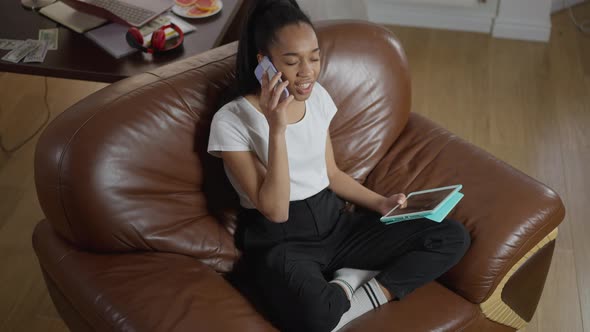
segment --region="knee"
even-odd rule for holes
[[[446,237],[451,240],[453,251],[457,260],[457,261],[463,257],[469,248],[471,244],[471,237],[469,232],[463,224],[454,220],[449,219],[445,220],[446,228]]]

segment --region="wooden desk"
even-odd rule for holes
[[[0,11],[2,15],[0,22],[0,38],[21,40],[38,38],[38,29],[59,27],[58,50],[48,51],[44,63],[38,64],[29,64],[21,63],[15,64],[0,60],[0,71],[74,79],[112,83],[121,79],[156,68],[169,63],[203,52],[220,45],[225,38],[227,42],[226,32],[232,23],[242,4],[242,0],[223,0],[223,8],[220,13],[211,17],[202,19],[183,19],[196,27],[197,31],[189,33],[185,37],[183,50],[169,54],[154,56],[140,52],[132,54],[120,59],[116,59],[82,34],[77,33],[53,21],[38,13],[22,7],[19,0],[0,0]],[[10,51],[0,50],[0,58]]]

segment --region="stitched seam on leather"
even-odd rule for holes
[[[93,328],[93,331],[96,331],[92,325],[77,308],[73,305],[71,300],[66,296],[64,292],[60,289],[59,288],[55,282],[54,281],[55,287],[56,287],[58,292],[61,293],[62,297],[66,300],[69,305],[70,308],[74,311],[84,320],[86,324],[92,328]],[[44,272],[48,273],[47,271]]]
[[[108,103],[101,107],[78,127],[72,135],[66,144],[60,157],[58,165],[58,182],[57,189],[58,187],[59,197],[60,203],[62,207],[64,216],[70,228],[72,235],[78,240],[80,240],[73,227],[69,217],[67,211],[63,197],[62,190],[63,189],[62,182],[62,171],[63,161],[70,150],[71,145],[74,140],[80,131],[92,120],[108,106],[112,105],[115,102],[124,97],[130,93],[150,86],[161,81],[154,81],[136,88],[124,94],[117,97]]]
[[[71,254],[76,251],[72,249],[70,250],[69,251],[65,253],[60,257],[59,258],[56,263],[60,263]]]
[[[61,288],[59,284],[57,283],[56,279],[49,270],[45,269],[42,266],[42,268],[51,278],[55,286],[61,294],[69,303],[73,309],[83,317],[86,322],[90,322],[89,321],[82,312],[75,308],[73,304],[73,302]],[[106,323],[106,325],[110,326],[112,331],[115,331],[115,324],[110,321],[106,319],[102,315],[97,312],[96,313],[96,317]],[[91,325],[90,323],[87,325]]]
[[[168,80],[184,74],[191,71],[203,68],[204,67],[213,64],[225,61],[229,58],[236,56],[236,52],[232,54],[227,56],[223,58],[216,60],[207,62],[199,66],[193,67],[188,68],[188,69],[178,73],[176,73],[170,76],[161,76],[154,73],[150,72],[149,73],[163,80]]]
[[[552,227],[550,231],[558,227],[550,224],[545,225],[547,226],[541,228],[526,240],[520,247],[517,252],[513,255],[508,263],[503,267],[502,271],[495,276],[493,284],[490,287],[484,297],[479,303],[480,304],[486,301],[494,292],[501,281],[508,272],[527,252],[533,248],[535,244],[540,242],[544,237],[537,241],[528,249],[521,255],[521,253],[524,249],[522,248],[527,248],[529,243],[539,234],[545,231],[547,228]],[[551,213],[548,220],[553,219],[557,212],[562,209],[557,209]],[[550,232],[552,231],[547,232],[547,236]]]
[[[223,244],[222,239],[223,234],[222,236],[223,229],[219,226],[217,230],[218,236],[218,241],[219,245],[215,247],[215,251],[210,254],[210,258],[214,256],[214,260],[215,267],[211,267],[214,271],[219,272],[217,268],[221,265],[222,259],[220,254],[222,251]]]
[[[77,129],[66,145],[63,152],[60,157],[58,165],[58,179],[57,184],[59,201],[62,208],[65,219],[69,227],[70,232],[75,239],[75,240],[80,241],[79,237],[76,232],[69,218],[63,197],[62,190],[62,168],[63,160],[67,152],[68,152],[70,143],[74,136],[77,134],[78,130]]]
[[[167,78],[163,78],[160,82],[164,83],[165,84],[171,88],[173,92],[175,92],[181,101],[189,112],[193,110],[192,109],[189,104],[181,94],[172,84],[167,81],[169,79]],[[199,114],[195,113],[194,112],[195,116],[196,116],[200,118],[201,117]]]
[[[463,331],[474,322],[478,319],[483,317],[483,318],[487,319],[480,310],[479,313],[479,317],[476,315],[467,322],[458,328],[456,331],[459,332]]]

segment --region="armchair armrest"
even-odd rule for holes
[[[98,331],[272,331],[276,331],[224,278],[206,265],[191,257],[169,253],[145,252],[118,254],[95,254],[78,250],[60,238],[47,221],[42,221],[36,228],[33,235],[33,244],[44,273],[76,310],[84,321]]]
[[[479,148],[461,139],[429,120],[417,114],[411,114],[408,124],[398,139],[366,180],[367,186],[383,194],[391,194],[397,192],[408,192],[454,184],[462,184],[465,197],[448,216],[465,224],[472,236],[472,246],[460,263],[443,276],[440,281],[470,301],[479,304],[492,297],[499,285],[503,287],[518,267],[526,261],[521,259],[532,255],[555,238],[557,225],[563,220],[565,209],[559,196],[549,188]]]

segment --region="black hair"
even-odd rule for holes
[[[245,95],[257,92],[260,88],[260,84],[254,74],[254,71],[258,63],[257,56],[258,53],[269,56],[269,48],[272,43],[276,41],[276,32],[287,25],[303,23],[307,24],[313,28],[310,18],[303,12],[295,0],[254,0],[248,12],[248,16],[244,23],[239,41],[236,62],[237,91],[239,95]]]

